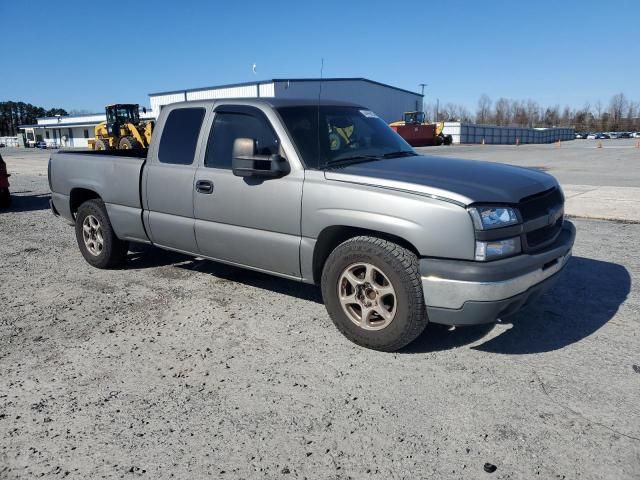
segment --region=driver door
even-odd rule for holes
[[[234,176],[232,169],[232,151],[235,138],[255,138],[259,155],[282,153],[281,143],[265,114],[258,107],[223,105],[216,108],[209,135],[203,162],[196,171],[195,180],[196,190],[194,200],[195,232],[198,249],[203,256],[260,270],[295,278],[300,278],[301,204],[304,170],[296,169],[281,178],[245,177]]]

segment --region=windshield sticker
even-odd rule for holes
[[[360,110],[360,114],[361,112],[365,117],[372,118],[378,118],[378,116],[373,112],[369,110]]]

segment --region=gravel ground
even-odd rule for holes
[[[640,465],[640,257],[637,253],[640,225],[577,220],[578,238],[573,257],[557,286],[536,305],[501,324],[450,330],[431,324],[420,339],[399,354],[385,354],[359,348],[342,337],[329,320],[316,288],[145,247],[136,248],[123,271],[102,271],[91,268],[79,255],[72,228],[48,212],[45,154],[31,159],[8,158],[15,206],[0,219],[0,478],[213,478],[548,479],[637,479]],[[498,467],[492,474],[483,470],[486,461]]]

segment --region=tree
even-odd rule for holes
[[[496,125],[500,126],[504,126],[509,125],[510,121],[510,114],[509,110],[510,106],[510,102],[505,98],[500,98],[495,105],[495,113],[494,117]]]
[[[478,101],[478,105],[476,115],[476,123],[485,124],[490,122],[492,102],[489,96],[483,93]]]
[[[626,98],[623,93],[618,93],[611,98],[608,112],[610,117],[611,127],[614,130],[618,130],[621,126],[621,122],[624,114],[628,107],[628,103]]]
[[[19,130],[19,125],[35,124],[39,117],[59,115],[68,115],[64,109],[56,108],[48,110],[23,102],[5,101],[0,103],[0,136],[15,136]]]

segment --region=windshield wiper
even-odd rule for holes
[[[408,156],[417,156],[418,154],[412,151],[405,151],[407,150],[403,151],[390,152],[383,155],[383,158],[396,158]]]
[[[378,160],[381,160],[383,157],[375,155],[356,155],[352,156],[346,157],[330,160],[325,163],[325,167],[339,165],[345,163],[359,163]]]

